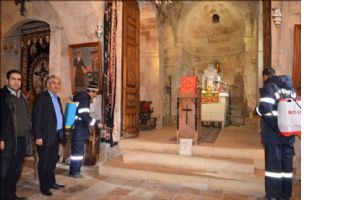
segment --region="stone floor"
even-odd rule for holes
[[[263,149],[261,142],[261,138],[256,126],[254,125],[245,125],[243,126],[227,126],[222,129],[219,135],[214,143],[200,143],[199,145],[203,146],[207,146],[229,148],[238,148],[259,149]],[[165,126],[162,128],[149,131],[140,131],[140,137],[133,139],[139,141],[152,141],[160,143],[176,143],[176,141],[169,140],[176,135],[176,125],[172,125],[170,126]]]
[[[131,180],[119,177],[110,177],[98,175],[98,167],[83,167],[83,173],[84,177],[81,179],[74,179],[67,176],[68,172],[68,166],[60,164],[57,165],[56,178],[58,183],[66,185],[66,188],[62,190],[52,190],[53,194],[52,198],[41,195],[39,188],[38,181],[34,179],[33,163],[31,159],[27,159],[24,166],[22,176],[18,184],[17,194],[20,196],[24,196],[31,200],[36,200],[55,199],[62,200],[66,199],[71,200],[79,200],[83,199],[94,200],[150,200],[253,200],[258,197],[235,194],[224,193],[220,191],[207,191],[188,188],[181,185],[163,184],[158,182]],[[300,199],[300,183],[294,183],[294,195],[293,200],[297,200]]]

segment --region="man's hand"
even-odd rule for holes
[[[4,141],[0,141],[0,149],[1,151],[5,149],[5,142]]]
[[[35,145],[42,146],[43,144],[43,139],[36,139],[35,143],[37,144]]]
[[[100,124],[99,122],[97,126],[99,127],[97,128],[101,128],[100,129],[104,127],[104,126],[100,121]]]

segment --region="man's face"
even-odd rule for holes
[[[89,91],[89,96],[92,98],[90,99],[94,99],[97,95],[97,91]]]
[[[263,76],[263,81],[265,82],[269,77],[270,76],[264,75]]]
[[[21,86],[21,75],[16,73],[12,73],[9,78],[6,82],[8,87],[13,90],[17,92],[18,91],[20,90]]]
[[[56,79],[53,79],[48,85],[48,90],[54,93],[56,93],[56,94],[60,92],[61,84],[60,80]]]
[[[77,53],[76,56],[76,57],[79,61],[81,58],[81,53]]]

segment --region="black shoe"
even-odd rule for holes
[[[55,183],[49,188],[54,189],[60,189],[65,188],[65,186],[60,184]]]
[[[46,196],[51,196],[52,194],[52,192],[48,189],[46,190],[42,190],[41,193]]]
[[[15,199],[18,200],[28,200],[24,197],[20,197],[16,196]]]

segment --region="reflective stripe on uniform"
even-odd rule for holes
[[[292,92],[291,95],[292,98],[296,98],[296,93],[294,92]]]
[[[280,178],[281,180],[282,176],[282,173],[271,172],[265,171],[265,176],[267,177],[276,178]]]
[[[292,178],[293,177],[293,173],[288,173],[282,172],[281,175],[282,173],[282,177],[287,178]]]
[[[278,116],[278,112],[277,111],[274,111],[264,114],[264,116]]]
[[[78,110],[78,113],[87,113],[85,112],[89,113],[90,111],[90,109],[88,108],[82,108]]]
[[[291,95],[291,94],[293,91],[292,90],[282,89],[278,91],[283,94]]]
[[[91,126],[95,125],[96,120],[94,119],[92,119],[89,125]]]
[[[256,107],[256,111],[259,116],[263,116],[262,115],[260,112],[258,107]]]
[[[72,160],[83,160],[83,156],[73,156],[72,154],[71,159]]]
[[[275,102],[275,99],[267,97],[263,97],[265,98],[260,98],[260,102],[270,103],[271,104],[275,104],[276,100]]]
[[[289,173],[281,172],[283,173],[271,172],[265,171],[265,175],[266,177],[277,178],[291,178],[293,177],[293,173]]]

